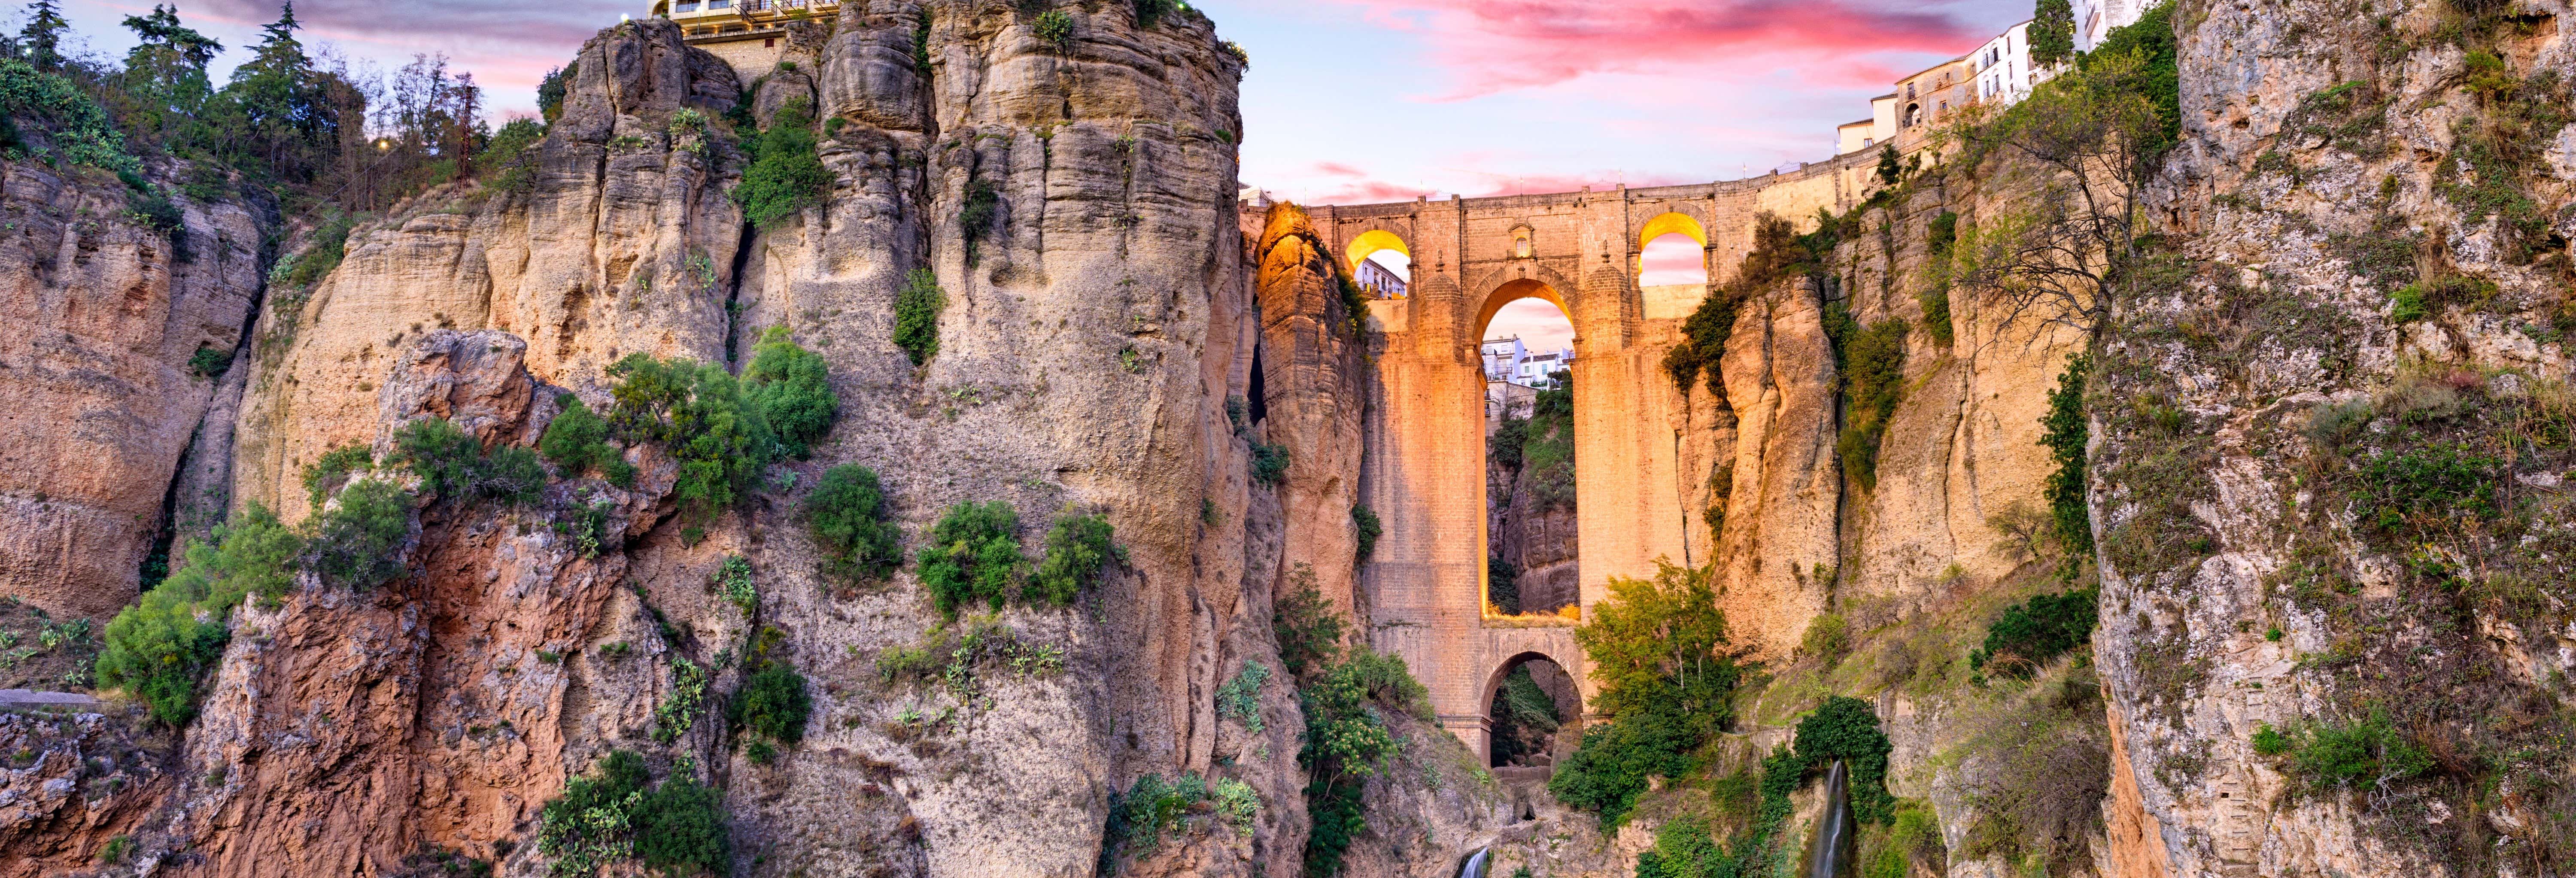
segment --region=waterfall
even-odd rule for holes
[[[1820,818],[1808,848],[1803,878],[1839,878],[1849,867],[1857,826],[1849,804],[1848,769],[1844,761],[1836,760],[1830,768],[1827,780],[1826,810]]]
[[[1488,878],[1488,869],[1491,852],[1489,848],[1480,848],[1465,859],[1458,874],[1458,878]]]

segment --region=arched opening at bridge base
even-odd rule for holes
[[[1524,278],[1500,285],[1481,305],[1477,323],[1485,400],[1483,427],[1486,499],[1484,613],[1487,618],[1549,616],[1575,612],[1580,597],[1576,511],[1573,365],[1575,335],[1564,298],[1545,282]]]
[[[1489,733],[1489,767],[1551,767],[1559,756],[1571,750],[1578,737],[1582,706],[1580,692],[1569,670],[1546,654],[1525,651],[1506,660],[1484,687]]]

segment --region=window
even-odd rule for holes
[[[698,11],[699,3],[695,0],[682,0],[675,7],[677,13],[692,13]]]
[[[776,45],[776,38],[768,38],[764,40],[764,48],[774,48]]]
[[[710,10],[730,8],[731,0],[707,0],[707,8]]]

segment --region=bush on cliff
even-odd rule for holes
[[[837,575],[853,578],[882,578],[901,566],[900,534],[897,525],[890,521],[883,491],[875,470],[851,463],[826,470],[806,500],[802,510],[811,533],[826,553],[825,569]]]
[[[543,804],[537,844],[539,853],[551,859],[551,876],[587,876],[628,857],[669,876],[726,871],[730,864],[729,815],[723,807],[721,793],[700,783],[684,771],[654,787],[645,759],[631,751],[617,749],[601,760],[591,773],[568,780],[563,794]]]
[[[1016,592],[1028,566],[1019,548],[1017,513],[1007,501],[967,502],[952,506],[934,526],[927,543],[918,550],[919,577],[945,619],[954,620],[958,606],[980,601],[996,611]]]
[[[2010,607],[1991,625],[1982,646],[1970,654],[1970,665],[1976,670],[2017,679],[2029,679],[2050,661],[2089,642],[2098,618],[2098,594],[2089,589],[2052,595],[2040,595]]]
[[[916,367],[925,365],[939,350],[938,319],[945,305],[945,296],[935,274],[927,269],[916,269],[909,274],[905,288],[899,292],[895,305],[896,319],[893,340]]]
[[[354,473],[373,470],[374,460],[371,450],[365,445],[352,443],[330,449],[302,472],[302,484],[307,489],[312,506],[317,509],[321,507],[331,492],[337,490]]]
[[[1033,579],[1037,596],[1057,607],[1067,606],[1084,590],[1096,587],[1111,560],[1124,562],[1125,550],[1113,542],[1113,528],[1100,514],[1065,515],[1058,518],[1046,537],[1045,553]]]
[[[310,521],[311,535],[308,552],[301,564],[332,584],[364,592],[399,578],[405,569],[399,547],[408,538],[413,497],[389,481],[373,479],[356,482],[339,493],[334,505]]]
[[[744,728],[777,742],[792,745],[802,740],[812,704],[805,677],[784,663],[770,662],[746,679],[742,690],[732,702],[731,720],[737,728]]]
[[[595,471],[612,484],[622,488],[631,488],[638,471],[626,461],[620,448],[607,440],[609,426],[576,395],[564,392],[557,399],[562,411],[549,423],[538,444],[539,451],[571,477]]]
[[[143,700],[156,719],[173,726],[183,725],[195,715],[198,680],[218,661],[228,636],[225,620],[230,610],[252,594],[274,600],[292,588],[292,562],[304,549],[304,539],[285,526],[264,506],[253,501],[237,519],[215,528],[210,542],[192,543],[185,552],[183,566],[142,596],[141,602],[120,612],[106,627],[104,648],[95,666],[101,687],[123,690]]]
[[[801,97],[788,100],[774,115],[771,126],[744,144],[751,155],[751,163],[730,196],[743,210],[746,220],[767,231],[799,215],[804,209],[821,205],[835,177],[818,159],[812,100]]]
[[[525,447],[506,443],[487,450],[479,440],[444,418],[429,418],[411,422],[397,432],[387,464],[407,468],[420,478],[421,489],[437,498],[459,502],[480,499],[496,500],[516,504],[534,500],[544,486],[547,476],[535,453]]]
[[[629,442],[660,442],[680,468],[673,495],[693,514],[707,517],[730,507],[751,493],[760,472],[775,458],[779,445],[759,407],[747,403],[739,381],[719,366],[682,359],[665,360],[637,352],[617,362],[607,371],[618,383],[611,389],[615,404],[607,418],[613,434]]]
[[[769,328],[754,349],[754,357],[744,371],[743,381],[747,398],[774,431],[783,454],[800,459],[810,456],[811,447],[828,432],[838,411],[838,397],[828,383],[828,366],[822,358],[794,342],[785,326]]]

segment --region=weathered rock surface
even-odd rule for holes
[[[127,187],[95,169],[8,162],[0,167],[0,312],[11,316],[11,329],[0,338],[0,430],[14,438],[0,447],[0,594],[27,600],[54,613],[105,619],[136,595],[139,571],[159,532],[172,480],[216,392],[216,379],[194,373],[190,361],[203,349],[229,362],[261,288],[261,249],[266,223],[251,208],[236,202],[196,203],[182,199],[185,245],[130,218]]]

